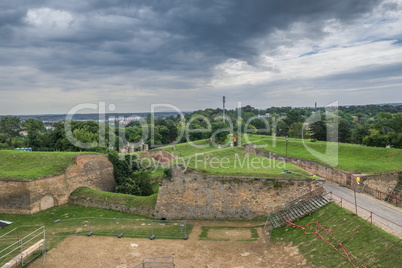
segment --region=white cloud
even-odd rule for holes
[[[257,64],[235,59],[230,59],[216,66],[214,75],[211,84],[216,87],[225,87],[245,85],[260,85],[276,81],[281,81],[285,83],[291,79],[312,79],[345,73],[359,71],[369,70],[374,66],[385,66],[402,62],[402,47],[394,42],[402,39],[402,8],[387,12],[383,4],[368,16],[357,19],[348,25],[344,25],[336,19],[330,19],[324,22],[323,29],[325,34],[320,40],[311,33],[311,28],[308,23],[296,22],[290,25],[288,29],[278,30],[263,38],[253,40],[253,44],[260,48],[259,60]],[[397,3],[402,7],[401,1]]]
[[[26,22],[36,27],[49,28],[53,28],[64,29],[69,27],[73,20],[73,16],[69,12],[60,10],[56,10],[48,8],[41,8],[37,9],[32,9],[28,10],[26,17]]]

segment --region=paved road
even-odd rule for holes
[[[378,226],[392,233],[401,238],[402,238],[402,209],[393,206],[385,202],[376,199],[370,196],[360,193],[356,194],[357,205],[375,213],[373,216],[373,222],[378,224]],[[348,209],[355,212],[354,198],[354,194],[353,190],[346,188],[330,182],[326,182],[324,186],[326,187],[327,192],[331,192],[353,203],[343,202],[344,206],[346,204]],[[370,213],[358,207],[358,215],[366,219],[370,216]],[[333,194],[333,199],[337,199],[339,200],[341,199]],[[390,221],[383,219],[384,217]],[[393,231],[389,230],[388,228],[392,229]],[[388,221],[394,222],[395,224]],[[382,217],[378,217],[378,215]]]

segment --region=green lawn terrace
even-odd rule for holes
[[[66,168],[70,165],[75,164],[74,158],[79,155],[84,153],[80,152],[34,152],[22,151],[0,150],[0,179],[5,180],[33,180],[42,177],[61,174],[65,172]]]
[[[216,145],[213,145],[210,141],[210,139],[202,139],[204,140],[193,141],[182,143],[177,144],[160,148],[176,156],[177,157],[182,157],[186,158],[191,157],[197,154],[207,153],[219,150]]]
[[[178,157],[171,165],[183,165],[204,174],[228,176],[260,177],[279,178],[309,178],[310,174],[302,169],[290,163],[283,161],[279,161],[258,156],[254,154],[247,152],[241,147],[228,147],[220,149],[210,144],[208,140],[203,140],[194,142],[178,144],[171,146],[160,148]],[[285,173],[284,170],[288,170],[292,173]]]
[[[369,147],[361,145],[341,143],[337,143],[338,147],[338,157],[337,155],[338,165],[333,167],[343,171],[361,174],[372,174],[386,172],[398,171],[402,170],[402,150],[398,149],[389,148]],[[319,141],[312,142],[309,138],[304,140],[300,139],[289,138],[287,152],[288,156],[311,160],[328,165],[316,157],[308,151],[307,147],[315,151],[323,154],[327,152],[327,148],[337,144]],[[261,149],[270,152],[282,155],[286,155],[286,141],[284,137],[276,137],[261,135],[247,135],[242,140],[242,144],[250,143],[254,143]]]

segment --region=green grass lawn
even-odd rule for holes
[[[402,262],[402,241],[375,261],[380,254],[400,240],[396,237],[382,230],[359,217],[333,203],[332,203],[309,216],[302,219],[296,222],[297,225],[304,225],[318,221],[319,223],[327,226],[326,228],[334,231],[328,232],[349,251],[368,267],[398,267]],[[271,242],[290,242],[299,247],[300,251],[308,261],[317,267],[351,267],[351,264],[330,246],[314,234],[304,234],[305,231],[299,228],[294,228],[290,226],[286,226],[272,231]],[[321,235],[330,242],[335,243],[336,241],[323,231],[319,231]],[[308,232],[312,232],[316,231],[316,225],[306,227]],[[356,228],[363,224],[359,229]],[[356,267],[362,267],[360,264]],[[372,265],[368,265],[373,261]]]
[[[81,187],[76,189],[71,195],[72,198],[83,199],[87,199],[100,202],[125,205],[131,207],[137,207],[141,208],[154,209],[157,199],[157,191],[158,187],[153,185],[153,189],[155,193],[149,196],[136,196],[128,194],[116,193],[95,190],[85,187]]]
[[[112,210],[102,209],[69,204],[52,208],[47,210],[30,215],[25,214],[0,214],[0,219],[13,222],[12,224],[4,228],[0,229],[0,236],[19,226],[36,225],[45,226],[47,242],[47,248],[50,249],[54,247],[66,237],[69,235],[76,234],[86,235],[89,227],[94,233],[94,235],[105,235],[116,236],[116,240],[118,234],[123,233],[127,236],[150,238],[150,233],[156,234],[156,238],[170,237],[171,238],[182,238],[182,230],[179,222],[157,222],[153,219],[142,216]],[[0,241],[0,249],[5,247],[10,243],[6,241]],[[188,224],[184,230],[187,234],[191,231],[192,226]],[[23,231],[32,229],[26,229],[22,228],[19,237],[26,235]],[[58,219],[62,220],[58,223],[53,223]]]
[[[246,152],[243,148],[239,147],[234,148],[230,147],[194,155],[190,157],[178,159],[178,163],[183,164],[200,172],[213,175],[232,176],[264,177],[299,178],[308,177],[309,175],[306,171],[296,166],[289,163],[285,164],[284,162],[268,159]],[[283,173],[285,168],[291,171],[291,174]]]
[[[353,144],[339,143],[339,155],[338,159],[339,163],[335,168],[345,171],[357,173],[363,173],[370,174],[402,170],[402,150],[398,149],[371,147]],[[244,145],[247,141],[252,142],[260,146],[265,146],[264,150],[282,155],[286,155],[286,143],[285,138],[260,135],[249,135],[248,139],[243,139],[242,141]],[[302,140],[289,138],[288,145],[288,155],[290,156],[322,162],[320,159],[318,159],[309,152],[304,145]],[[327,142],[318,141],[312,142],[309,140],[304,140],[305,144],[309,147],[321,153],[325,153],[326,151]]]
[[[219,150],[218,148],[214,146],[210,143],[209,139],[204,139],[206,140],[201,140],[192,142],[182,143],[174,145],[163,147],[160,148],[178,157],[182,157],[186,158],[192,156],[196,154],[207,153],[213,151]]]
[[[33,180],[41,177],[60,174],[64,173],[68,166],[75,163],[73,160],[77,155],[83,154],[79,152],[32,152],[22,151],[0,150],[0,179],[10,179]]]

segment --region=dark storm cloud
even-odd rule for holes
[[[352,0],[334,1],[330,0],[308,1],[283,0],[279,1],[254,0],[252,1],[234,0],[220,1],[144,1],[125,0],[123,1],[25,1],[16,7],[14,1],[3,2],[0,20],[4,39],[1,44],[12,43],[24,44],[28,49],[45,48],[49,50],[48,56],[44,55],[40,58],[32,57],[38,67],[47,71],[60,71],[63,65],[79,68],[88,68],[100,66],[120,67],[124,69],[137,68],[160,70],[168,68],[177,70],[200,69],[205,70],[227,58],[245,59],[252,64],[254,56],[258,55],[259,48],[249,41],[268,35],[274,29],[285,29],[294,21],[312,22],[312,30],[307,32],[310,38],[318,38],[323,34],[319,26],[319,21],[331,18],[337,18],[344,21],[352,20],[361,14],[369,11],[380,1],[370,0]],[[40,34],[28,35],[33,26],[23,22],[22,17],[32,8],[46,8],[68,12],[73,16],[69,26],[52,34],[45,34],[52,29],[44,28]],[[13,58],[19,55],[8,55]],[[52,68],[52,64],[59,67]]]
[[[381,65],[377,64],[369,66],[366,66],[353,71],[349,71],[344,73],[340,73],[333,75],[326,76],[320,79],[322,81],[340,81],[346,83],[354,82],[362,84],[368,82],[369,80],[371,84],[373,80],[388,79],[395,77],[401,77],[402,71],[402,63],[396,63],[398,64]]]
[[[91,102],[110,100],[123,103],[133,99],[145,104],[178,100],[177,105],[185,104],[186,109],[200,109],[210,105],[210,99],[231,92],[237,99],[252,100],[265,104],[264,96],[280,105],[291,105],[289,98],[300,98],[295,96],[325,95],[338,89],[357,87],[360,81],[373,77],[383,81],[389,81],[387,73],[393,76],[401,67],[388,68],[401,53],[396,44],[380,43],[378,47],[359,46],[362,41],[391,40],[401,40],[401,33],[398,27],[400,5],[377,0],[148,0],[74,0],[66,1],[44,0],[1,0],[0,5],[0,90],[14,95],[3,99],[0,108],[18,111],[17,104],[29,113],[42,105],[59,109],[67,109],[74,103],[84,101]],[[64,98],[57,103],[48,100],[56,98],[62,93]],[[345,49],[358,47],[351,52]],[[378,67],[372,66],[373,62],[378,63]],[[353,58],[355,50],[359,56]],[[388,54],[382,52],[392,49]]]

